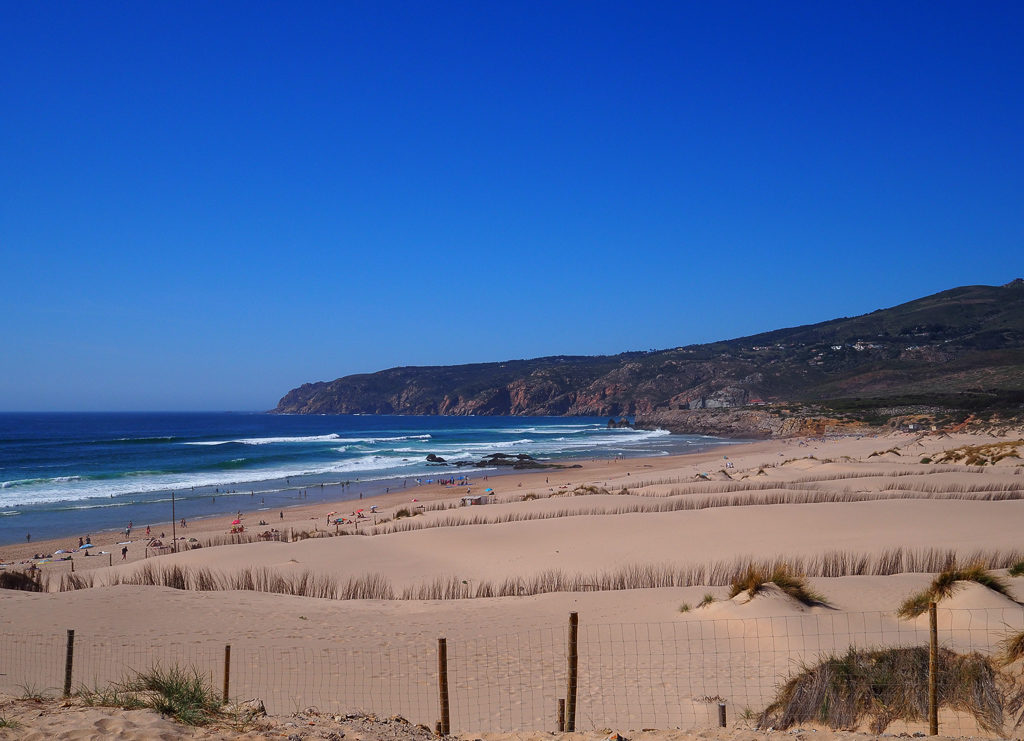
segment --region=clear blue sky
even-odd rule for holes
[[[323,2],[0,2],[0,410],[267,409],[294,385],[399,365],[442,364],[670,347],[858,314],[962,284],[1001,284],[1024,274],[1024,4],[1018,2]]]

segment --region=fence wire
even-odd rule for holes
[[[702,729],[718,725],[719,703],[726,703],[729,726],[749,724],[774,699],[780,685],[796,672],[828,656],[845,654],[848,650],[924,646],[928,645],[928,616],[904,621],[889,612],[810,612],[799,615],[720,620],[701,614],[698,609],[671,622],[590,624],[581,615],[578,638],[578,694],[576,722],[577,730],[660,728]],[[432,728],[439,717],[437,636],[418,636],[391,643],[353,648],[309,643],[267,646],[244,639],[231,644],[230,697],[235,700],[260,697],[271,714],[287,714],[311,707],[327,713],[363,712],[385,717],[399,715]],[[558,700],[567,697],[567,625],[492,636],[447,639],[451,729],[456,732],[556,731]],[[194,668],[219,691],[224,683],[225,645],[208,641],[142,642],[79,633],[75,635],[72,684],[74,691],[103,689],[156,666]],[[0,634],[0,690],[12,694],[61,693],[65,680],[66,634]],[[957,652],[995,656],[1003,640],[1024,630],[1024,607],[985,609],[938,609],[939,646]],[[942,733],[977,734],[981,731],[970,715],[942,709]],[[894,724],[889,730],[923,730],[924,721],[918,724]]]

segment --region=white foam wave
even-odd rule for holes
[[[218,472],[193,472],[150,475],[117,480],[81,480],[55,484],[41,484],[30,488],[0,490],[0,508],[24,505],[51,504],[61,502],[75,502],[165,491],[185,491],[193,488],[210,487],[226,488],[259,482],[328,474],[342,474],[350,472],[375,471],[385,472],[389,470],[424,465],[423,459],[405,460],[392,456],[371,455],[340,461],[312,464],[305,467],[240,469]],[[129,502],[109,502],[102,505],[97,503],[89,506],[120,506]]]
[[[415,440],[427,440],[433,437],[429,434],[421,435],[396,436],[390,437],[374,437],[352,438],[337,438],[336,442],[351,443],[349,444],[364,443],[397,442]]]
[[[252,438],[212,441],[192,441],[184,442],[185,445],[206,446],[212,446],[230,444],[261,445],[284,443],[319,442],[330,442],[343,440],[337,433],[332,433],[325,435],[278,437]]]

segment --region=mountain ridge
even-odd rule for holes
[[[916,396],[925,402],[934,396],[943,408],[954,408],[958,397],[988,393],[1013,406],[1013,392],[1024,389],[1024,280],[1018,278],[1002,286],[961,286],[870,313],[759,333],[734,339],[654,351],[595,356],[557,356],[451,366],[406,366],[301,385],[283,396],[274,413],[344,413],[596,416],[664,416],[667,412],[745,407],[783,403],[832,405],[843,401]]]

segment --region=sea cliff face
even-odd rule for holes
[[[435,415],[637,416],[642,422],[683,432],[760,437],[821,434],[849,429],[859,415],[878,425],[877,414],[864,412],[874,407],[926,405],[973,412],[989,407],[1005,409],[1024,408],[1024,280],[1001,286],[967,286],[869,314],[715,343],[609,356],[561,356],[455,366],[403,367],[302,385],[286,393],[274,411],[279,413],[390,414]],[[766,407],[784,408],[786,403],[802,410],[794,414],[766,411]]]
[[[735,438],[780,438],[801,436],[816,437],[828,435],[842,435],[873,432],[874,428],[861,421],[846,420],[820,415],[796,416],[784,416],[775,411],[742,409],[714,409],[710,410],[693,410],[657,411],[638,417],[634,426],[641,429],[666,429],[677,434],[696,434]]]

